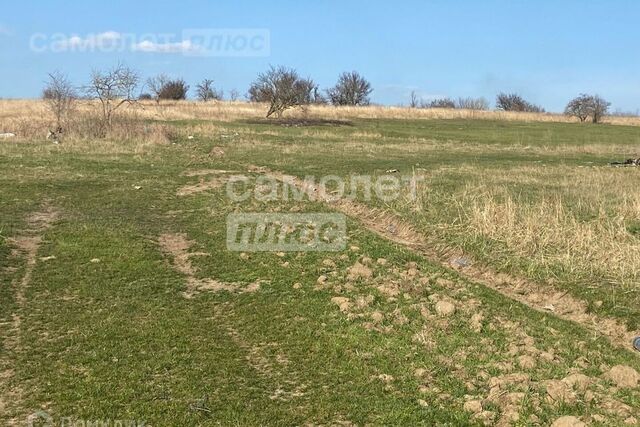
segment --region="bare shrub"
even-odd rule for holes
[[[205,102],[212,100],[220,100],[223,98],[223,94],[221,90],[216,90],[214,86],[214,81],[211,79],[203,79],[200,83],[196,85],[196,95],[199,100]]]
[[[275,114],[279,119],[285,110],[293,107],[307,105],[312,102],[314,92],[317,86],[311,79],[302,79],[294,69],[283,67],[276,68],[272,66],[268,71],[259,74],[257,79],[252,83],[248,91],[249,99],[254,102],[264,102],[269,104],[269,109],[265,117],[269,117]]]
[[[170,80],[168,76],[164,74],[160,74],[153,77],[148,78],[146,82],[146,86],[150,92],[151,98],[156,100],[157,103],[159,103],[162,91],[166,84]]]
[[[60,133],[64,130],[63,122],[67,121],[75,106],[76,101],[78,97],[76,90],[66,75],[58,71],[55,71],[50,74],[42,95],[47,107],[54,117],[55,121],[55,132]]]
[[[410,96],[410,108],[418,108],[420,105],[421,101],[416,91],[414,90],[412,90]]]
[[[456,108],[456,105],[455,101],[449,98],[439,98],[441,99],[436,99],[424,105],[425,108],[435,108],[448,109],[452,109]]]
[[[509,94],[505,93],[501,93],[497,95],[496,102],[496,109],[504,111],[527,112],[541,113],[546,111],[541,107],[528,102],[519,95],[514,93]]]
[[[113,125],[113,118],[115,113],[124,105],[135,103],[136,99],[134,93],[138,86],[140,78],[137,72],[122,64],[119,64],[115,67],[107,71],[93,70],[90,82],[85,88],[86,96],[90,99],[94,99],[99,101],[100,109],[100,119],[102,127],[107,130]]]
[[[485,111],[489,109],[489,103],[486,99],[481,97],[477,98],[468,97],[464,98],[460,97],[456,103],[456,107],[462,109],[474,110]]]
[[[327,90],[328,97],[332,104],[341,106],[346,105],[354,106],[369,105],[370,101],[369,96],[373,89],[368,81],[356,71],[345,72],[339,76],[338,81],[335,86]]]
[[[240,94],[238,90],[236,89],[232,89],[229,93],[229,99],[232,101],[236,101],[240,98]]]
[[[183,79],[174,79],[166,82],[163,86],[158,96],[161,100],[186,100],[189,87]]]

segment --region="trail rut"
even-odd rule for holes
[[[399,216],[386,210],[374,208],[350,199],[336,199],[326,194],[322,194],[318,188],[310,187],[308,183],[296,177],[262,167],[251,166],[248,171],[262,173],[289,185],[295,185],[299,191],[303,191],[308,195],[361,222],[365,227],[386,239],[402,245],[426,258],[447,268],[455,270],[463,277],[494,290],[507,297],[541,312],[550,313],[560,318],[580,324],[592,331],[597,336],[605,336],[615,346],[630,350],[633,338],[640,335],[640,330],[629,331],[626,326],[618,320],[589,313],[587,309],[587,303],[566,292],[553,287],[495,271],[488,267],[474,263],[468,255],[464,257],[472,261],[463,266],[452,265],[452,260],[457,251],[438,242],[430,241]]]

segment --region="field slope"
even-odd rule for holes
[[[0,424],[23,425],[30,415],[44,410],[58,425],[64,420],[135,420],[155,425],[549,425],[563,416],[574,416],[591,425],[619,425],[640,420],[640,359],[626,339],[640,330],[640,176],[635,168],[609,168],[608,162],[632,156],[640,145],[638,127],[462,120],[362,120],[328,122],[174,121],[171,143],[153,145],[130,142],[63,143],[57,146],[40,141],[0,142]],[[240,253],[226,250],[226,216],[239,212],[342,212],[348,214],[346,250],[340,252]],[[355,175],[381,176],[392,170],[398,175],[421,177],[415,200],[404,196],[388,202],[363,197],[340,204],[321,200],[230,201],[224,186],[231,175],[295,177],[336,175],[348,181]]]

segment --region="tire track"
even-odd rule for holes
[[[632,349],[632,342],[635,337],[640,335],[640,330],[631,331],[619,320],[594,314],[588,312],[586,302],[550,286],[530,281],[526,279],[497,272],[488,267],[471,262],[463,266],[453,265],[452,260],[457,251],[441,244],[429,240],[423,235],[415,231],[412,226],[397,215],[385,210],[371,207],[351,199],[343,199],[335,200],[334,196],[322,193],[319,188],[313,187],[299,178],[263,167],[249,166],[249,172],[262,173],[287,185],[294,185],[298,191],[303,191],[313,200],[320,201],[358,221],[371,231],[386,239],[402,245],[432,262],[439,264],[446,268],[455,270],[464,278],[482,285],[540,312],[549,313],[563,319],[577,323],[587,328],[597,336],[605,336],[615,346],[628,350]]]

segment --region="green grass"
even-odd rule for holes
[[[0,164],[0,320],[7,324],[14,314],[20,315],[19,346],[1,347],[0,370],[10,368],[14,372],[0,387],[0,397],[18,388],[23,391],[0,417],[0,423],[21,420],[41,407],[56,418],[145,420],[148,425],[333,425],[342,422],[364,425],[473,425],[481,423],[462,408],[468,395],[483,400],[491,392],[488,378],[525,370],[532,380],[504,390],[524,392],[519,424],[549,424],[561,415],[602,415],[613,425],[626,417],[607,412],[601,403],[608,395],[629,406],[638,417],[640,390],[613,390],[601,377],[610,365],[625,364],[640,370],[638,358],[577,325],[535,311],[469,281],[367,231],[354,219],[349,219],[349,248],[343,253],[250,254],[247,260],[225,249],[225,217],[233,211],[329,211],[326,206],[299,202],[232,203],[221,189],[186,197],[175,197],[178,187],[199,180],[180,175],[182,171],[210,168],[245,171],[251,163],[299,175],[381,174],[387,169],[439,168],[469,165],[488,172],[540,160],[549,165],[573,166],[612,160],[611,155],[568,150],[564,157],[522,148],[616,143],[633,148],[640,140],[637,128],[472,121],[360,121],[341,127],[290,128],[241,122],[218,124],[240,136],[203,135],[168,146],[152,147],[142,154],[96,154],[90,149],[40,148],[35,142],[6,146]],[[196,244],[191,250],[210,254],[190,259],[201,277],[241,283],[266,280],[257,293],[203,293],[184,299],[185,279],[158,246],[156,238],[164,232],[185,233]],[[24,273],[25,259],[11,255],[8,237],[19,236],[26,227],[25,218],[48,200],[63,216],[46,232],[37,258],[56,256],[48,261],[38,261],[21,305],[15,299],[15,283]],[[486,250],[501,243],[446,234],[438,237],[465,247],[485,262],[540,278],[550,274],[504,250]],[[564,378],[574,367],[594,378],[595,401],[587,402],[582,395],[568,404],[547,403],[541,381]],[[452,207],[444,202],[418,217],[396,205],[390,207],[427,233],[446,221]],[[526,354],[525,337],[532,337],[536,352],[554,352],[553,361],[538,357],[534,369],[521,370],[508,352],[511,345],[520,345],[519,354]],[[431,182],[434,194],[451,194],[462,188],[470,175],[453,170]],[[373,259],[374,279],[349,285],[345,271],[364,255]],[[630,320],[639,314],[635,298],[601,308],[602,313]],[[454,299],[458,310],[450,319],[433,316],[434,296]],[[369,299],[366,305],[343,314],[330,298]],[[521,186],[516,190],[530,200],[557,185],[551,180],[545,189]],[[604,292],[585,293],[568,282],[567,289],[588,299],[605,298]],[[485,315],[479,332],[469,327],[469,318],[478,311]],[[379,287],[396,283],[401,293],[390,299]],[[223,146],[226,157],[214,160],[207,155],[213,146]],[[409,262],[418,263],[418,278],[403,277]],[[504,406],[485,402],[497,422]],[[317,277],[328,274],[329,286],[316,290]],[[376,311],[385,314],[381,323],[372,325],[371,314]],[[0,338],[15,336],[15,331],[2,328]],[[377,257],[389,260],[387,267],[374,264]],[[336,269],[322,263],[327,257],[335,261]],[[430,344],[415,338],[423,331]],[[189,128],[191,121],[174,124]],[[504,267],[504,256],[513,261]]]

